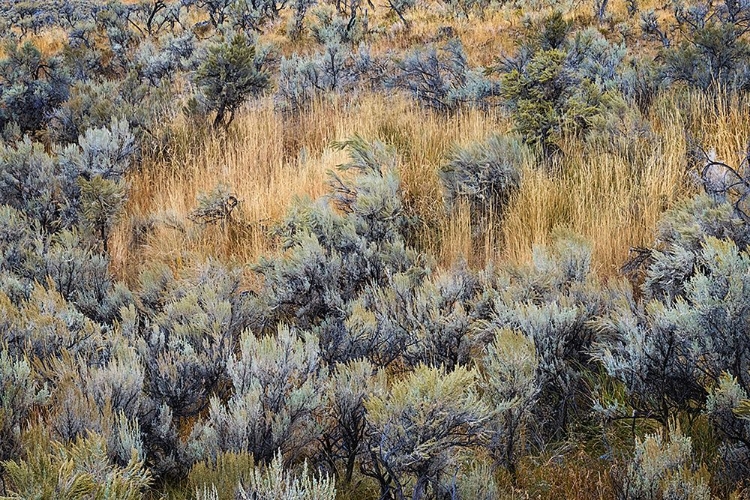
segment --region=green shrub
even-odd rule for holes
[[[546,19],[543,25],[521,42],[517,56],[501,63],[501,94],[508,104],[513,114],[516,131],[521,134],[526,142],[540,147],[546,155],[557,152],[561,140],[567,136],[584,136],[590,130],[600,126],[622,107],[623,64],[626,53],[624,46],[610,45],[599,33],[592,29],[583,31],[572,37],[568,34],[569,27],[562,19],[561,14],[556,13]]]
[[[126,202],[125,183],[121,181],[117,182],[105,179],[99,176],[95,176],[89,181],[79,177],[79,185],[81,189],[81,212],[87,227],[102,241],[103,251],[107,252],[108,247],[107,243],[112,226],[116,223]]]
[[[230,41],[219,44],[210,48],[206,59],[196,72],[196,83],[203,91],[209,109],[217,113],[213,123],[215,127],[227,127],[232,122],[236,110],[250,97],[256,96],[265,90],[268,85],[268,76],[256,67],[255,54],[255,46],[249,43],[248,39],[242,34],[235,34]]]

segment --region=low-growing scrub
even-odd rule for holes
[[[743,2],[691,3],[644,10],[633,1],[579,6],[562,2],[392,1],[382,5],[356,0],[183,0],[83,2],[27,0],[0,8],[0,420],[0,494],[3,498],[76,499],[339,499],[406,500],[550,498],[686,499],[741,498],[750,490],[750,257],[747,89],[749,17]]]

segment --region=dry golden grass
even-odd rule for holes
[[[702,93],[665,94],[656,104],[649,118],[652,128],[650,137],[624,136],[622,142],[623,155],[601,147],[585,151],[575,144],[569,146],[561,175],[550,174],[540,169],[527,170],[522,187],[503,224],[505,247],[501,255],[513,261],[526,260],[533,244],[547,244],[551,230],[558,226],[565,226],[582,235],[592,243],[595,263],[604,275],[614,274],[627,257],[629,247],[653,244],[655,226],[663,212],[678,200],[698,191],[697,170],[688,164],[685,131],[689,132],[698,142],[714,149],[718,157],[736,166],[746,149],[750,118],[747,112],[748,102],[734,97],[718,106]],[[673,99],[680,99],[682,111],[673,104]]]
[[[576,139],[562,145],[566,157],[552,167],[540,165],[530,156],[523,166],[523,184],[502,218],[495,217],[480,234],[473,234],[467,207],[458,207],[449,215],[445,210],[437,171],[451,147],[483,139],[493,133],[507,133],[513,124],[498,108],[488,111],[469,110],[448,116],[431,113],[403,96],[363,95],[353,99],[325,98],[293,120],[275,111],[270,97],[251,104],[239,113],[227,134],[217,134],[177,116],[170,125],[174,130],[168,155],[146,156],[143,167],[129,178],[131,188],[127,214],[112,237],[113,266],[124,277],[130,277],[140,261],[161,260],[179,267],[187,259],[212,257],[246,264],[275,249],[267,230],[284,215],[297,196],[315,198],[327,193],[327,172],[345,160],[347,155],[330,147],[333,142],[356,134],[392,144],[399,153],[403,192],[408,209],[420,219],[416,244],[444,267],[463,259],[476,268],[493,261],[523,262],[529,259],[533,245],[548,243],[553,230],[561,226],[580,234],[592,243],[595,267],[605,276],[615,275],[627,257],[629,247],[652,244],[656,224],[663,211],[698,188],[688,173],[686,129],[698,143],[713,146],[718,156],[734,164],[745,146],[750,126],[748,102],[734,98],[718,104],[700,93],[675,90],[658,98],[648,117],[626,112],[626,122],[604,143],[585,144]],[[522,12],[508,7],[488,13],[483,20],[448,19],[439,9],[422,8],[410,13],[412,29],[395,28],[378,42],[376,52],[430,41],[439,27],[449,24],[463,41],[472,64],[490,65],[500,53],[512,51],[515,37],[523,29]],[[187,219],[199,193],[210,191],[220,182],[229,186],[241,201],[235,216],[237,223],[221,227],[202,227]],[[578,2],[565,16],[578,21],[591,17],[591,5]],[[610,5],[614,23],[626,19],[624,1]],[[390,15],[381,8],[370,14],[375,24]],[[271,38],[283,39],[283,27],[281,22]],[[535,18],[553,10],[545,7],[532,13]],[[282,52],[296,49],[291,41]]]
[[[60,53],[66,44],[67,38],[66,32],[61,28],[54,28],[56,29],[47,30],[37,35],[31,36],[29,39],[44,55],[49,56]]]
[[[551,172],[536,168],[526,170],[520,192],[510,208],[503,224],[506,245],[502,256],[513,261],[524,260],[530,256],[529,249],[536,244],[546,244],[555,227],[566,227],[583,236],[592,243],[595,263],[604,274],[612,274],[626,259],[629,247],[650,244],[653,239],[653,231],[660,214],[685,192],[685,147],[681,124],[674,118],[653,131],[654,137],[648,139],[633,137],[626,138],[635,150],[631,153],[600,147],[585,148],[579,144],[570,145],[565,159],[559,167],[561,172]]]
[[[67,33],[61,28],[41,30],[38,34],[29,34],[24,40],[32,43],[43,55],[48,57],[59,54],[66,45]],[[0,44],[0,58],[6,57],[7,54],[5,44]]]
[[[445,154],[454,143],[482,139],[494,130],[507,129],[497,116],[475,111],[445,117],[423,110],[405,98],[368,95],[353,103],[338,101],[319,102],[293,121],[274,111],[272,101],[266,100],[244,110],[237,118],[227,134],[217,134],[192,126],[180,118],[173,124],[176,130],[169,158],[147,158],[142,169],[130,177],[130,197],[126,216],[113,236],[111,247],[115,269],[126,270],[139,261],[155,259],[177,264],[190,256],[212,256],[248,263],[274,250],[266,232],[270,225],[279,220],[297,197],[317,198],[327,192],[328,172],[346,160],[346,154],[332,148],[332,142],[357,134],[392,144],[401,155],[401,174],[406,202],[410,210],[420,215],[425,225],[422,231],[427,247],[438,248],[435,227],[443,225],[446,231],[464,230],[445,217],[437,170]],[[198,193],[211,191],[219,183],[227,184],[241,201],[234,226],[205,228],[189,221],[188,216],[195,207]],[[145,230],[150,234],[145,239],[140,236]]]
[[[332,142],[357,134],[392,144],[399,153],[403,190],[407,208],[421,219],[417,245],[446,267],[462,259],[479,268],[493,259],[520,263],[529,259],[533,245],[548,243],[553,230],[562,226],[584,236],[593,246],[595,267],[605,276],[615,274],[627,257],[629,247],[652,244],[656,224],[663,211],[697,188],[687,169],[685,129],[716,150],[717,156],[735,164],[750,130],[747,102],[734,99],[718,106],[698,93],[683,93],[681,108],[671,104],[675,94],[660,97],[649,118],[652,128],[640,136],[624,136],[618,141],[594,145],[573,141],[564,145],[566,156],[552,168],[536,164],[530,156],[523,167],[523,183],[502,220],[496,220],[480,235],[473,235],[467,208],[459,206],[451,215],[445,212],[437,171],[451,147],[509,131],[510,124],[499,111],[469,111],[446,117],[422,109],[403,96],[364,95],[354,104],[339,100],[320,101],[294,121],[274,111],[271,100],[264,100],[242,111],[226,135],[212,133],[177,119],[170,158],[148,159],[142,169],[129,179],[131,187],[127,215],[113,237],[112,252],[116,269],[128,273],[141,260],[161,260],[177,265],[191,258],[213,257],[247,263],[275,250],[267,230],[284,215],[297,196],[315,198],[327,193],[327,172],[346,160],[346,154],[331,148]],[[209,191],[221,182],[229,186],[241,201],[235,223],[224,227],[203,227],[187,219],[199,193]]]

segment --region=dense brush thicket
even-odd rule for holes
[[[570,138],[611,147],[641,119],[660,90],[679,83],[704,90],[719,100],[750,85],[750,5],[743,1],[700,2],[640,13],[642,33],[613,37],[572,22],[560,12],[526,19],[512,54],[498,54],[490,67],[474,67],[451,27],[421,47],[383,53],[372,42],[387,33],[368,18],[371,4],[355,0],[208,0],[104,2],[26,0],[1,4],[0,78],[0,494],[5,498],[74,499],[188,498],[205,500],[377,498],[384,500],[515,498],[521,469],[540,457],[563,462],[576,441],[597,459],[618,499],[679,499],[738,498],[750,488],[750,220],[745,209],[750,180],[746,162],[735,168],[712,161],[700,172],[706,191],[665,213],[652,246],[628,264],[630,282],[598,280],[587,241],[561,230],[524,265],[439,268],[415,241],[420,224],[400,182],[400,152],[393,145],[355,135],[337,145],[350,159],[331,175],[326,197],[298,200],[272,230],[279,251],[242,267],[211,260],[177,267],[145,262],[127,285],[110,272],[110,239],[128,201],[128,176],[140,169],[142,154],[171,155],[169,119],[180,113],[207,133],[227,134],[240,107],[267,93],[285,118],[335,94],[405,93],[436,114],[501,106],[516,124],[512,133],[453,147],[439,171],[446,211],[467,207],[474,236],[499,221],[523,182],[523,164],[555,165]],[[229,225],[239,201],[227,185],[201,197],[190,218],[205,225]],[[498,6],[482,1],[452,0],[440,8],[473,19]],[[305,53],[290,53],[263,35],[283,21],[289,40],[308,39]],[[389,0],[393,21],[409,31],[415,0]],[[51,32],[63,38],[58,49],[43,49],[38,40]],[[660,54],[656,59],[632,48],[642,42]],[[597,18],[605,20],[607,2],[596,3]]]

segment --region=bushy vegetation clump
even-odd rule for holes
[[[538,146],[547,154],[555,152],[564,136],[583,135],[614,118],[623,105],[623,90],[627,50],[625,46],[611,43],[593,28],[573,33],[569,24],[558,11],[535,25],[530,26],[529,33],[520,43],[515,56],[503,58],[498,67],[501,74],[501,92],[513,112],[517,130],[527,143]]]
[[[693,4],[678,3],[674,6],[666,19],[660,20],[657,11],[650,10],[642,14],[642,29],[644,33],[660,41],[663,47],[662,52],[665,61],[661,76],[668,82],[684,82],[689,85],[714,92],[724,88],[735,88],[746,89],[748,84],[748,66],[750,50],[746,36],[750,20],[750,8],[745,2],[726,1],[717,3],[701,2]]]
[[[249,44],[244,36],[240,34],[235,34],[230,41],[210,48],[206,59],[196,71],[196,83],[203,91],[208,109],[217,112],[213,123],[215,127],[222,126],[226,127],[232,122],[235,112],[248,97],[259,94],[268,85],[267,76],[256,68],[255,61],[255,47]]]

